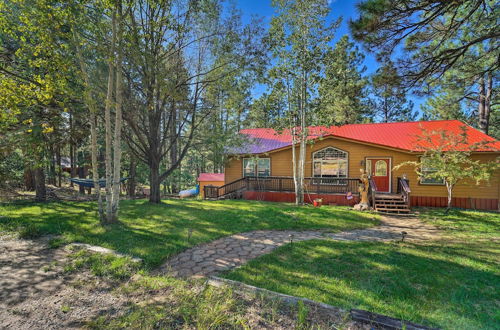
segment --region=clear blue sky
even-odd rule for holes
[[[334,40],[335,43],[341,37],[346,34],[350,35],[348,24],[349,19],[358,17],[356,6],[357,0],[332,0],[330,5],[331,7],[331,13],[329,19],[331,21],[335,20],[339,17],[343,18],[342,22],[336,33]],[[274,11],[271,5],[271,0],[236,0],[237,5],[242,11],[244,21],[248,22],[252,15],[256,15],[264,19],[264,23],[267,27],[274,13]],[[363,49],[362,45],[358,45],[365,56],[364,64],[367,69],[366,73],[370,74],[376,71],[379,66],[373,54]],[[420,106],[425,100],[412,95],[407,95],[414,103],[414,110],[419,112]],[[258,88],[257,95],[263,91]]]

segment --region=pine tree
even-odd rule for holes
[[[422,115],[425,120],[447,120],[458,119],[463,121],[467,121],[470,114],[467,114],[462,100],[464,94],[462,89],[457,89],[442,87],[431,96],[421,106]]]
[[[363,75],[366,68],[363,64],[364,56],[354,44],[350,41],[348,36],[344,35],[337,43],[334,49],[328,52],[325,63],[326,67],[324,77],[320,80],[319,90],[318,115],[316,121],[317,124],[328,125],[336,124],[340,125],[360,122],[371,117],[371,113],[370,108],[366,106],[366,88],[368,81]]]
[[[370,100],[370,104],[377,118],[384,122],[405,121],[410,121],[415,119],[416,115],[413,111],[413,102],[407,100],[406,91],[402,85],[401,79],[398,75],[396,69],[392,63],[393,62],[387,61],[373,76],[371,82],[372,95]]]

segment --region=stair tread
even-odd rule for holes
[[[389,208],[399,208],[403,207],[404,208],[408,208],[408,205],[404,204],[406,205],[375,205],[376,207]]]
[[[376,208],[377,211],[387,211],[404,212],[410,212],[410,209],[406,208],[402,209],[383,208]]]
[[[405,204],[407,203],[403,200],[392,201],[380,200],[376,200],[375,203],[380,203],[395,204],[399,204],[403,203]]]

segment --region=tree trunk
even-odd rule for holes
[[[296,145],[295,128],[291,128],[292,136],[292,168],[294,184],[296,201],[296,205],[300,204],[299,192],[300,188],[298,173],[296,149]]]
[[[129,176],[127,184],[127,195],[131,197],[135,197],[136,185],[136,171],[137,163],[135,158],[132,153],[131,156],[129,172]]]
[[[113,10],[112,19],[112,35],[111,48],[108,61],[108,76],[107,93],[105,105],[105,161],[106,183],[105,189],[106,199],[106,214],[105,219],[108,223],[113,221],[112,198],[113,173],[112,162],[112,138],[111,115],[111,109],[113,100],[114,78],[114,63],[116,36],[116,12]]]
[[[484,132],[489,135],[489,127],[491,111],[491,101],[493,90],[493,80],[492,73],[489,73],[488,76],[486,86],[486,93],[484,103],[484,117],[483,121],[485,122],[484,127]]]
[[[490,107],[487,103],[487,94],[490,88],[490,82],[492,82],[491,77],[489,77],[488,85],[485,81],[484,77],[481,77],[479,81],[479,90],[478,121],[478,125],[480,130],[487,134],[488,134],[489,124],[489,119],[490,113],[489,115]],[[491,98],[491,93],[490,96]]]
[[[303,71],[302,83],[302,87],[301,96],[299,102],[300,130],[299,139],[300,143],[299,152],[299,161],[297,171],[298,171],[297,175],[296,198],[296,205],[304,205],[304,177],[305,169],[306,147],[307,136],[308,134],[306,124],[306,110],[307,104],[306,100],[307,96],[307,84],[306,75]]]
[[[82,166],[80,166],[77,168],[78,176],[80,179],[85,179],[84,167]],[[79,193],[81,194],[85,194],[85,187],[81,185],[79,185]]]
[[[46,195],[45,176],[45,172],[43,166],[39,166],[34,169],[35,178],[35,187],[36,195],[35,200],[39,202],[45,202],[46,200]]]
[[[56,184],[56,161],[55,157],[54,148],[52,144],[49,148],[49,155],[50,159],[48,171],[48,183],[55,186]]]
[[[160,190],[160,184],[159,165],[159,161],[155,159],[150,159],[150,195],[149,202],[154,203],[160,203],[161,201]]]
[[[70,178],[74,178],[76,174],[74,165],[74,161],[73,142],[72,144],[73,138],[73,117],[71,109],[69,112],[69,133],[70,131],[69,138],[69,145],[70,165]],[[70,180],[70,187],[74,188],[74,183]]]
[[[115,108],[115,115],[114,140],[113,149],[114,153],[113,158],[113,164],[114,166],[113,171],[112,202],[112,217],[111,221],[116,221],[118,218],[121,178],[121,141],[122,119],[122,104],[123,100],[122,87],[122,45],[121,43],[123,26],[122,19],[122,14],[121,1],[117,1],[118,20],[119,18],[118,26],[117,39],[118,45],[117,49],[116,72],[116,91],[115,95],[116,99]]]
[[[170,160],[171,164],[176,164],[178,156],[177,141],[177,110],[175,106],[175,102],[173,99],[171,110],[170,129],[171,139]],[[178,193],[178,187],[176,178],[173,178],[171,185],[171,193]]]
[[[99,176],[97,150],[97,118],[96,114],[97,110],[92,106],[90,109],[91,115],[90,113],[91,129],[91,150],[92,172],[92,177],[94,185],[95,193],[97,197],[98,203],[98,211],[99,217],[102,221],[104,215],[103,204],[101,192],[101,188],[99,182]],[[88,101],[93,102],[92,99]]]
[[[34,191],[36,186],[34,172],[32,168],[30,167],[29,167],[25,169],[24,174],[24,182],[25,190],[28,191]]]
[[[57,171],[58,183],[58,187],[61,187],[62,185],[62,174],[61,155],[61,147],[59,146],[58,145],[56,153]]]
[[[453,185],[446,183],[447,192],[448,196],[447,197],[447,207],[446,212],[447,212],[451,209],[452,205],[452,199]]]

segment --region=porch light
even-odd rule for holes
[[[401,241],[402,243],[407,235],[407,232],[406,231],[402,231],[401,233],[402,237]]]

